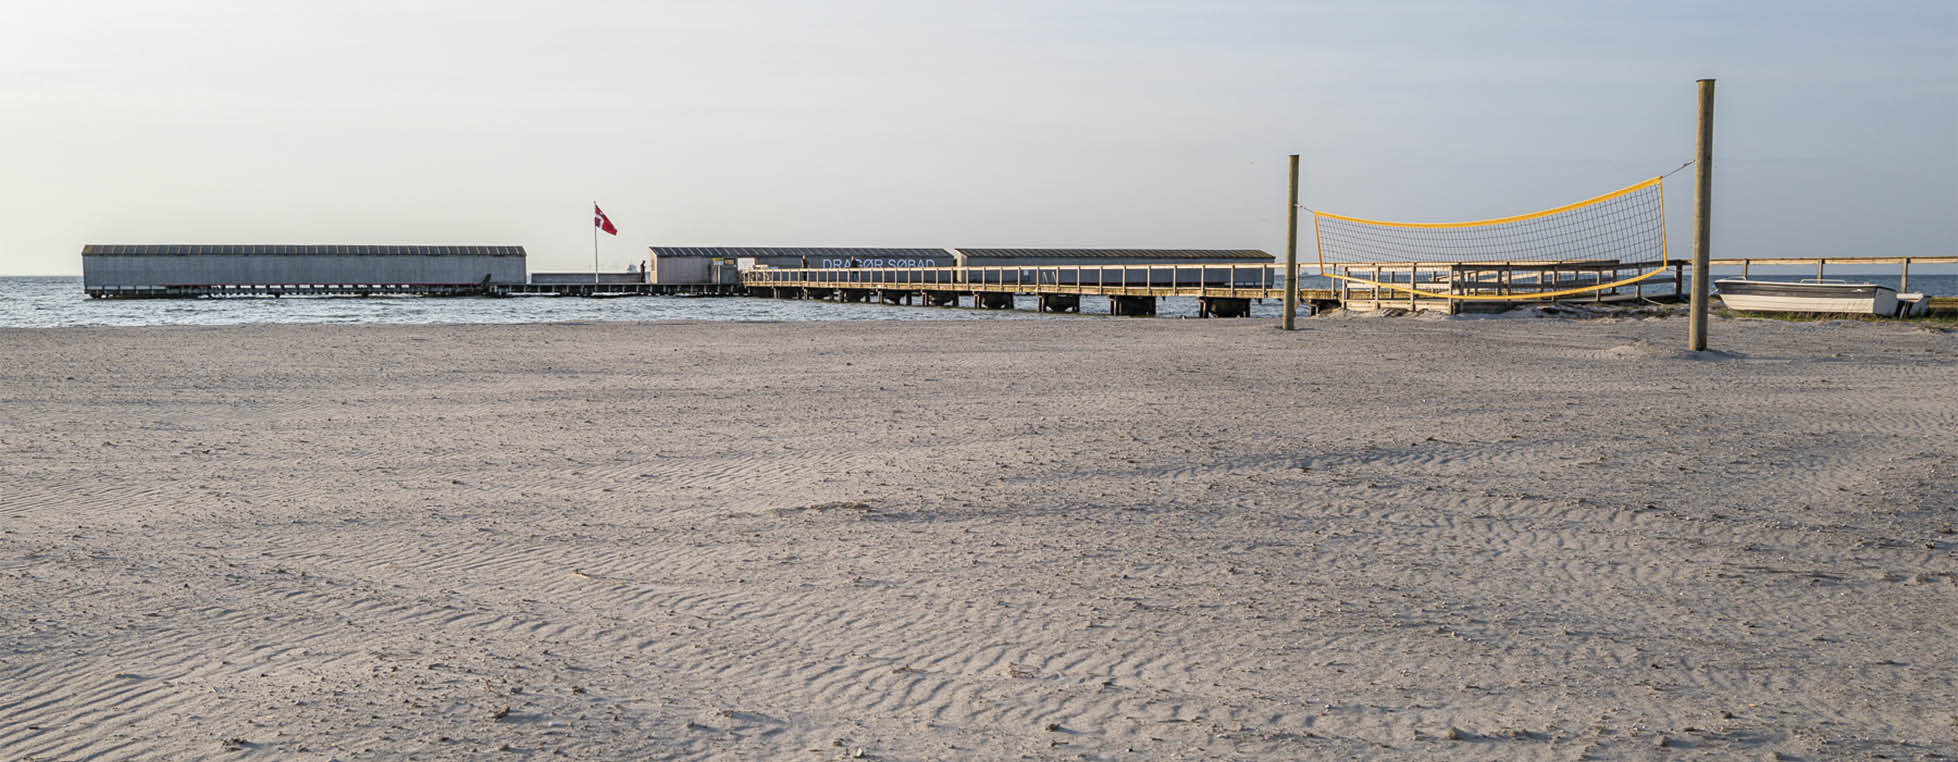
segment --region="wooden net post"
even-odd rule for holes
[[[1299,154],[1289,155],[1289,190],[1287,242],[1284,281],[1284,300],[1281,329],[1290,331],[1295,329],[1295,316],[1298,299],[1297,275],[1298,271],[1297,249],[1299,165]]]
[[[1703,351],[1707,349],[1708,302],[1710,294],[1710,221],[1712,170],[1712,147],[1715,92],[1715,79],[1698,80],[1699,108],[1696,165],[1693,264],[1694,275],[1690,304],[1689,351]]]

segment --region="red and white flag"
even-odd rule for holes
[[[600,208],[594,205],[594,225],[608,234],[617,236],[618,230]]]

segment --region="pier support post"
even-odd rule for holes
[[[1080,296],[1073,294],[1040,294],[1038,298],[1038,311],[1045,313],[1065,313],[1069,312],[1078,313],[1080,308]]]
[[[1214,297],[1199,297],[1199,317],[1233,318],[1248,316],[1250,309],[1250,299],[1246,298]]]
[[[1150,296],[1110,296],[1110,314],[1120,316],[1154,316],[1156,312],[1156,297]]]
[[[1695,199],[1693,264],[1694,276],[1690,300],[1689,351],[1707,350],[1708,301],[1710,296],[1710,223],[1712,168],[1712,151],[1715,87],[1715,79],[1698,80],[1699,109],[1698,140],[1695,169]]]

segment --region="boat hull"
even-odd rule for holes
[[[1812,313],[1897,316],[1899,305],[1896,292],[1886,286],[1864,283],[1791,283],[1737,280],[1715,281],[1720,299],[1728,308],[1739,311]]]

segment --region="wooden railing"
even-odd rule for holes
[[[752,287],[782,287],[868,289],[907,288],[921,290],[1006,291],[1018,293],[1051,293],[1133,295],[1243,296],[1253,298],[1276,298],[1282,290],[1277,267],[1259,263],[1236,264],[1076,265],[882,268],[757,268],[742,273],[743,284]]]
[[[1240,263],[1236,264],[1138,264],[944,267],[758,268],[742,272],[742,284],[751,287],[986,292],[1259,298],[1283,298],[1282,264]],[[1680,298],[1690,264],[1674,259],[1664,263],[1574,262],[1433,262],[1339,263],[1338,271],[1349,275],[1372,274],[1370,280],[1410,285],[1421,290],[1448,291],[1458,297],[1495,289],[1527,299],[1531,293],[1601,286],[1625,279],[1624,272],[1662,267],[1672,271],[1669,275],[1622,286],[1595,298],[1608,299],[1622,291],[1632,298],[1643,298],[1654,292]],[[1713,267],[1740,267],[1744,278],[1753,265],[1813,265],[1819,278],[1829,265],[1899,265],[1906,290],[1911,265],[1958,264],[1958,256],[1918,257],[1798,257],[1714,259]],[[1414,301],[1419,295],[1387,288],[1340,280],[1328,288],[1301,289],[1304,298],[1320,300]],[[1300,263],[1301,279],[1316,276],[1317,263]]]
[[[1748,277],[1752,265],[1813,265],[1816,269],[1816,278],[1824,278],[1828,263],[1843,265],[1890,264],[1900,265],[1900,290],[1908,292],[1910,267],[1914,264],[1958,264],[1958,256],[1916,256],[1912,257],[1813,257],[1714,259],[1709,261],[1710,266],[1719,267],[1740,266],[1743,279]]]

